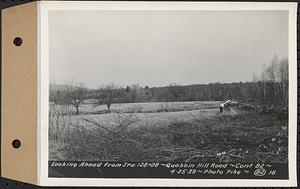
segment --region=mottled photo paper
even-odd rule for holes
[[[291,71],[296,65],[294,33],[295,6],[285,3],[188,3],[178,2],[174,3],[152,2],[137,3],[65,2],[58,8],[52,3],[47,10],[47,48],[48,77],[47,90],[48,126],[47,130],[48,160],[48,178],[67,185],[82,185],[87,182],[92,185],[163,186],[284,186],[296,183],[295,161],[296,146],[296,71]]]

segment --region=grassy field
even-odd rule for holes
[[[157,112],[176,111],[200,110],[207,109],[214,109],[218,108],[220,102],[216,101],[194,101],[192,102],[156,102],[134,103],[122,103],[112,104],[110,108],[111,112],[133,113],[153,113]],[[86,103],[80,106],[81,115],[82,114],[96,114],[107,113],[107,107],[104,105],[96,105],[92,103]],[[75,110],[73,110],[73,113],[75,113]]]
[[[253,111],[237,111],[230,109],[221,114],[218,113],[219,102],[166,102],[115,104],[111,107],[111,113],[105,112],[106,106],[95,106],[91,104],[85,104],[79,108],[82,114],[78,115],[50,116],[49,141],[49,160],[84,160],[137,161],[217,161],[224,162],[229,161],[250,162],[254,161],[269,162],[287,162],[287,120],[278,120],[273,114],[263,114]]]

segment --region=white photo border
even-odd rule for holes
[[[38,4],[38,82],[38,138],[38,184],[45,186],[151,186],[153,187],[158,186],[162,187],[166,186],[179,187],[195,187],[240,186],[263,187],[272,187],[297,186],[297,161],[296,157],[297,151],[297,42],[297,3],[275,2],[186,2],[129,2],[123,1],[119,2],[109,1],[105,2],[101,1],[39,1]],[[288,35],[289,39],[289,116],[288,156],[289,180],[249,179],[136,179],[128,178],[124,179],[90,178],[48,178],[48,135],[49,75],[49,30],[48,15],[50,10],[216,10],[284,10],[289,11],[289,31]]]

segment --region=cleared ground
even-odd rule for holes
[[[210,109],[215,109],[219,107],[220,102],[218,101],[193,101],[191,102],[158,102],[136,103],[122,103],[112,104],[110,108],[111,112],[116,112],[143,113],[167,111],[181,111],[194,110],[199,109],[197,110]],[[92,103],[86,103],[80,106],[80,110],[82,114],[89,114],[106,113],[107,109],[106,105],[96,105]]]
[[[111,113],[105,113],[106,106],[95,106],[92,104],[85,104],[80,107],[81,115],[68,115],[60,117],[59,120],[51,120],[50,130],[50,160],[95,160],[128,161],[236,161],[250,162],[252,161],[273,162],[287,162],[287,120],[278,120],[275,115],[267,114],[261,114],[257,112],[237,111],[233,109],[226,110],[223,114],[219,114],[219,102],[168,102],[117,104],[111,106]]]
[[[127,117],[132,116],[132,119],[135,119],[135,123],[130,126],[159,126],[168,124],[175,121],[188,121],[199,118],[205,118],[213,116],[219,114],[219,103],[221,102],[215,101],[211,102],[201,101],[197,101],[195,102],[162,102],[140,103],[135,103],[113,104],[111,107],[111,112],[109,113],[106,106],[102,105],[98,106],[94,104],[84,104],[80,106],[80,114],[75,116],[75,110],[71,108],[69,112],[71,114],[62,124],[66,125],[81,126],[85,126],[86,129],[93,128],[92,125],[87,123],[86,119],[100,123],[107,127],[113,126],[119,123],[116,123],[116,118],[117,114],[122,114],[123,117]],[[224,114],[232,114],[232,111],[225,111]]]

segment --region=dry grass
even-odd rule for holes
[[[246,112],[236,113],[228,112],[219,116],[217,108],[204,108],[200,110],[192,108],[190,111],[184,111],[153,113],[122,113],[100,114],[71,116],[71,121],[64,125],[68,125],[69,129],[60,129],[63,136],[56,140],[50,137],[50,160],[91,160],[130,161],[219,161],[224,162],[228,161],[251,162],[255,161],[262,162],[287,162],[287,139],[288,134],[287,121],[280,121],[274,116],[267,114],[261,114],[254,112]],[[55,134],[55,126],[49,130]],[[215,106],[216,102],[210,104],[210,106]],[[149,109],[144,103],[145,109]],[[200,103],[195,101],[194,105]]]
[[[216,101],[189,101],[187,102],[156,102],[134,103],[120,103],[112,104],[110,108],[112,113],[113,112],[132,113],[151,113],[172,111],[183,111],[194,110],[209,109],[213,109],[218,108],[220,102]],[[106,105],[96,105],[92,103],[85,103],[80,106],[80,113],[83,114],[102,114],[107,113],[107,109]]]

